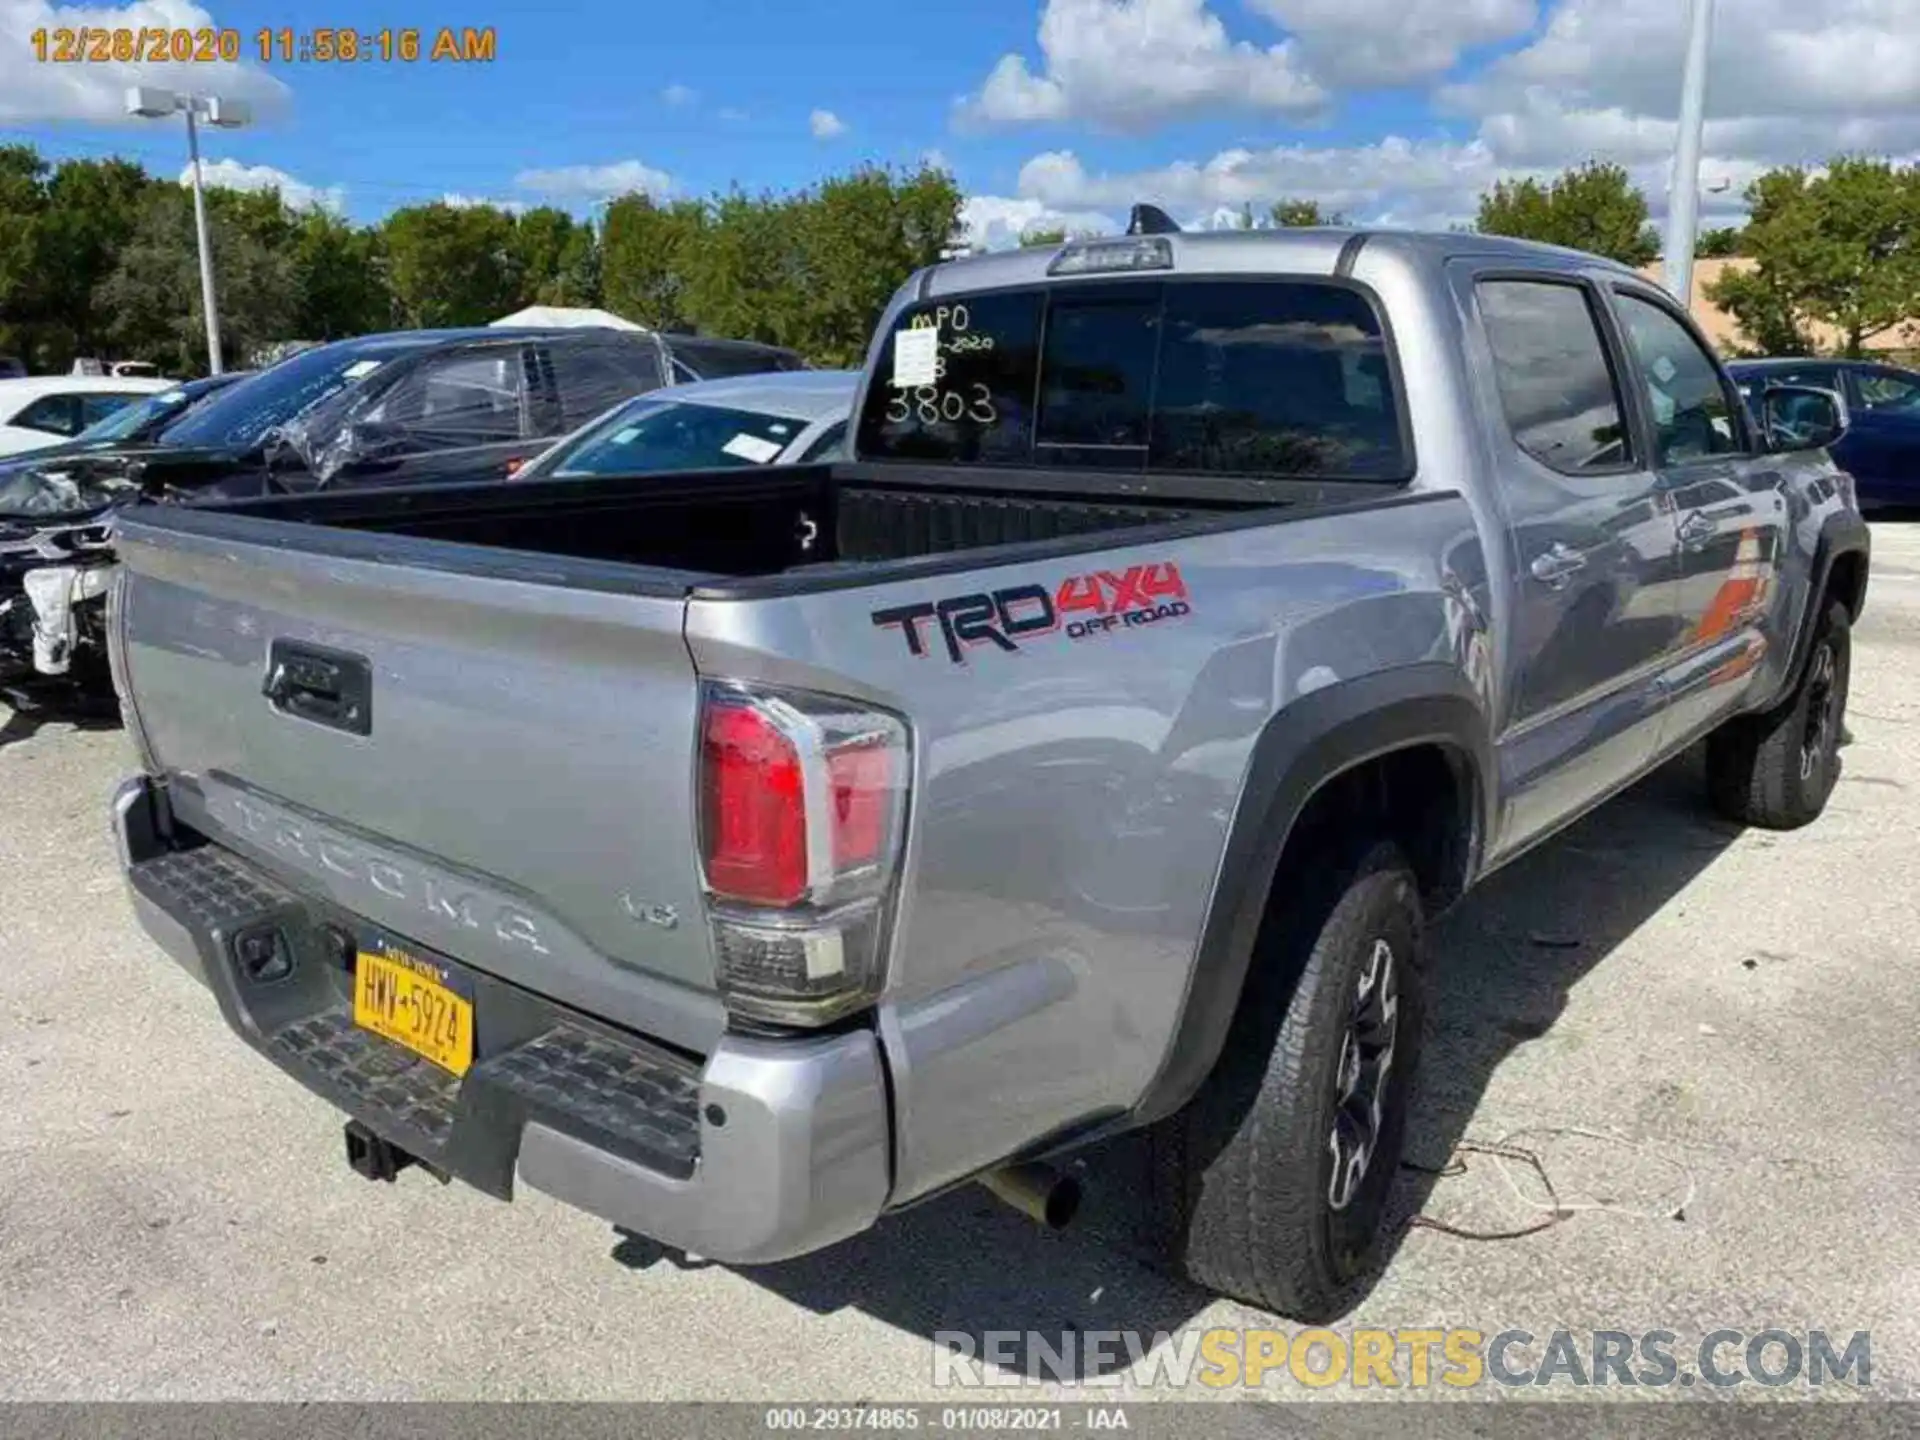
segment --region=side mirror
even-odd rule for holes
[[[1777,385],[1764,390],[1761,400],[1761,423],[1771,449],[1785,452],[1825,448],[1839,440],[1851,422],[1844,396],[1836,391],[1805,385]]]

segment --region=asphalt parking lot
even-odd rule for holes
[[[940,1330],[1175,1329],[1263,1324],[1260,1316],[1163,1279],[1133,1253],[1126,1147],[1091,1161],[1085,1228],[1049,1236],[972,1190],[906,1213],[830,1253],[750,1272],[686,1262],[531,1193],[510,1207],[414,1173],[374,1187],[345,1168],[338,1117],[228,1036],[207,996],[139,934],[123,898],[105,823],[105,796],[133,761],[122,734],[0,710],[0,1394],[15,1398],[934,1399],[931,1335]],[[1822,822],[1797,834],[1738,833],[1709,816],[1689,756],[1496,878],[1447,919],[1436,941],[1440,973],[1410,1158],[1440,1169],[1460,1141],[1518,1143],[1538,1153],[1562,1201],[1603,1204],[1522,1239],[1471,1241],[1423,1224],[1406,1230],[1387,1272],[1345,1324],[1497,1330],[1871,1330],[1873,1390],[1911,1397],[1920,1381],[1920,1106],[1920,897],[1920,524],[1878,524],[1868,614],[1856,633],[1846,773]],[[1464,1174],[1405,1174],[1402,1209],[1459,1229],[1520,1230],[1535,1221],[1487,1158],[1469,1153]]]

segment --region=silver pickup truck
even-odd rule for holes
[[[1827,392],[1783,389],[1747,408],[1685,315],[1634,273],[1590,256],[1477,236],[1302,231],[1131,235],[935,266],[902,287],[873,340],[846,463],[732,469],[296,497],[126,512],[110,632],[117,687],[144,769],[113,808],[136,913],[250,1046],[348,1114],[348,1159],[377,1179],[411,1162],[505,1198],[522,1183],[662,1242],[731,1263],[770,1261],[827,1246],[924,1197],[978,1178],[1058,1219],[1066,1203],[1049,1159],[1120,1130],[1150,1126],[1158,1162],[1151,1208],[1187,1275],[1297,1317],[1330,1316],[1374,1264],[1420,1042],[1426,922],[1483,877],[1703,737],[1714,802],[1739,821],[1787,829],[1816,818],[1836,781],[1852,622],[1864,604],[1869,544],[1848,480],[1824,454],[1845,416]]]

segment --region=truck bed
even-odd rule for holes
[[[1318,485],[1227,494],[1181,479],[1190,495],[1107,476],[1020,471],[960,477],[898,464],[817,466],[274,497],[213,505],[132,505],[115,522],[121,572],[110,636],[127,717],[182,835],[206,837],[392,935],[690,1053],[707,1053],[725,1024],[708,926],[676,919],[704,913],[693,785],[703,678],[719,676],[866,699],[922,720],[998,691],[946,692],[958,679],[913,658],[948,648],[941,629],[889,629],[875,607],[928,605],[989,582],[973,572],[1004,570],[1020,594],[1054,594],[1080,567],[1132,591],[1138,571],[1208,554],[1288,554],[1324,581],[1321,552],[1413,496],[1367,484],[1362,503]],[[1265,547],[1224,531],[1287,531]],[[1097,667],[1109,645],[1072,648]]]
[[[895,466],[826,464],[761,471],[723,470],[618,477],[323,493],[239,501],[167,517],[167,526],[266,541],[261,526],[228,527],[222,517],[272,519],[320,528],[285,540],[301,550],[429,563],[424,547],[393,544],[402,536],[497,552],[491,560],[472,552],[440,553],[440,568],[482,568],[516,577],[664,594],[780,577],[823,581],[831,569],[853,569],[866,577],[875,565],[1031,544],[1083,540],[1143,526],[1196,525],[1262,517],[1279,508],[1382,498],[1383,486],[1274,482],[1133,483],[1069,472],[951,472]]]

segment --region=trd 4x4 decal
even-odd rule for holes
[[[1134,565],[1123,572],[1101,571],[1068,577],[1053,591],[1035,583],[899,606],[871,612],[875,626],[901,628],[910,654],[921,658],[929,652],[925,624],[934,621],[952,663],[964,663],[969,649],[984,643],[1012,653],[1019,650],[1023,641],[1064,630],[1068,639],[1078,641],[1189,615],[1188,592],[1175,562]]]

